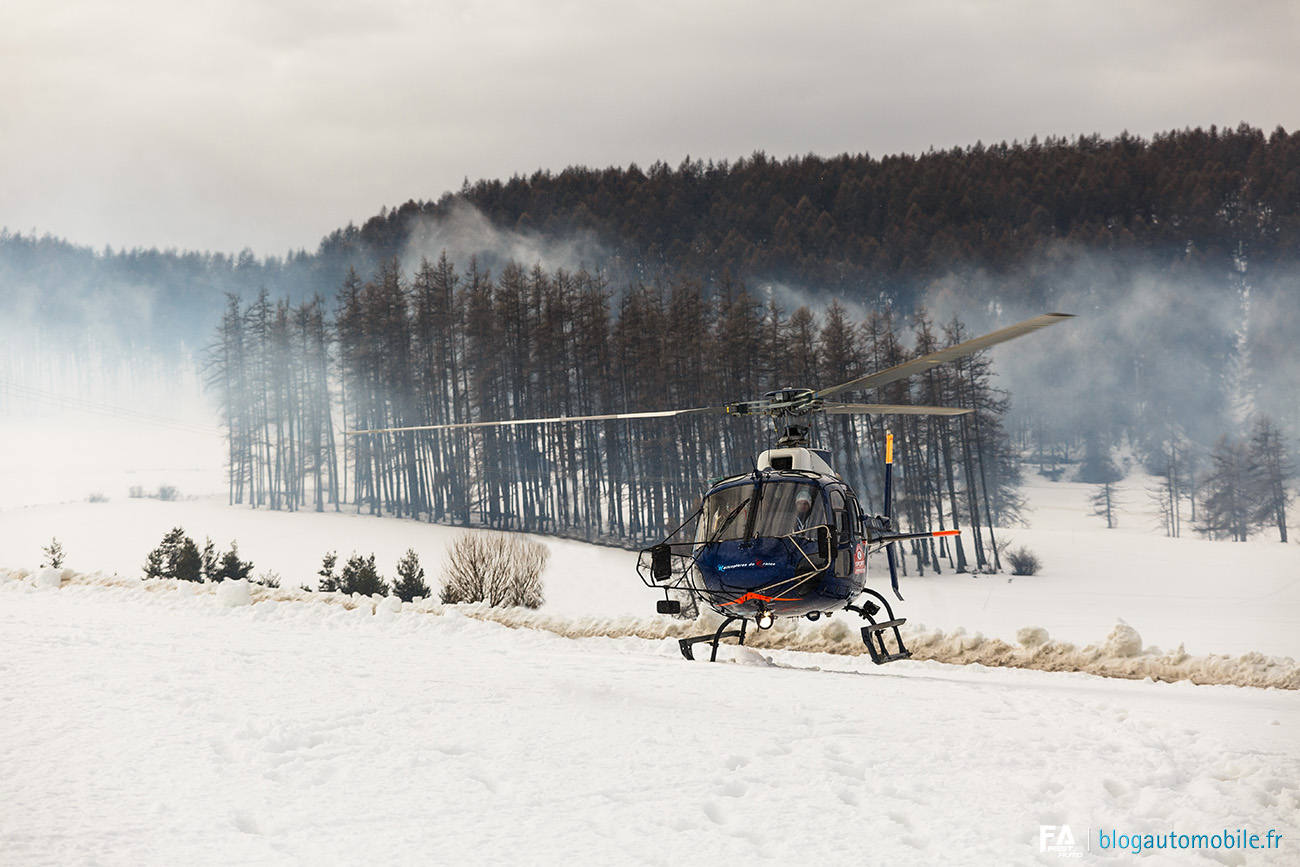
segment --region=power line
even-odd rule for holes
[[[195,422],[122,408],[46,391],[12,383],[0,381],[0,394],[66,409],[71,409],[135,422],[147,425],[219,437],[224,436],[220,428]]]

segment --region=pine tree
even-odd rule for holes
[[[398,561],[397,568],[398,579],[393,587],[393,593],[405,602],[409,602],[416,598],[427,598],[430,594],[430,590],[425,581],[425,572],[419,562],[418,556],[413,549],[408,549],[405,555]]]
[[[203,581],[201,556],[195,543],[185,533],[182,527],[176,527],[167,533],[158,547],[149,553],[143,568],[145,578],[177,578],[190,581]]]
[[[376,595],[388,595],[390,588],[377,571],[374,553],[365,559],[354,553],[343,567],[339,580],[338,590],[349,595],[355,593],[365,596]]]
[[[238,554],[236,542],[232,540],[230,550],[224,553],[219,557],[216,571],[212,579],[218,581],[231,580],[246,580],[254,567],[253,562],[241,560]]]
[[[218,559],[213,542],[210,537],[207,537],[201,555],[201,570],[203,580],[216,580],[215,576],[218,568]]]
[[[165,578],[167,569],[165,556],[161,548],[155,548],[148,553],[146,561],[142,568],[144,580]]]
[[[204,578],[202,556],[194,541],[186,535],[181,541],[176,551],[174,560],[171,564],[172,573],[170,577],[193,582],[202,582]]]
[[[52,538],[51,542],[49,545],[42,548],[47,562],[42,562],[42,567],[61,568],[65,560],[65,553],[62,545],[56,538]]]
[[[337,552],[331,552],[323,556],[322,567],[317,573],[321,579],[318,583],[318,589],[322,592],[335,592],[339,590],[339,581],[334,572],[337,562]]]

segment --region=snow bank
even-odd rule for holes
[[[216,596],[219,602],[226,607],[239,607],[251,604],[251,595],[249,581],[242,579],[222,581],[216,585]]]
[[[1018,646],[958,629],[949,633],[917,627],[903,627],[904,639],[913,659],[955,664],[1077,672],[1127,679],[1300,689],[1300,667],[1294,659],[1261,654],[1190,656],[1181,647],[1169,654],[1154,647],[1144,649],[1138,632],[1121,620],[1103,642],[1080,647],[1070,643],[1053,641],[1043,627],[1022,628]],[[495,621],[508,626],[542,629],[573,638],[600,636],[610,637],[677,638],[714,632],[722,620],[710,612],[695,621],[635,618],[571,620],[529,612],[495,609],[476,609],[465,612],[470,616]],[[749,629],[746,643],[750,648],[791,650],[857,656],[868,652],[861,639],[860,624],[843,617],[822,620],[815,625],[780,621],[770,630]]]
[[[1156,647],[1143,647],[1141,635],[1121,619],[1103,641],[1083,646],[1051,639],[1047,630],[1036,625],[1018,630],[1016,644],[959,629],[948,631],[908,625],[902,630],[913,660],[1059,672],[1078,672],[1114,678],[1300,690],[1300,666],[1293,658],[1256,654],[1189,656],[1182,647],[1167,653]],[[438,616],[451,613],[476,620],[493,622],[509,628],[540,630],[570,639],[607,638],[674,639],[714,632],[722,619],[709,611],[693,621],[628,615],[617,617],[562,616],[524,609],[499,609],[480,604],[448,606],[427,599],[405,604],[393,597],[312,592],[293,588],[270,588],[242,581],[206,586],[171,580],[145,581],[100,573],[89,575],[63,570],[63,584],[134,587],[148,593],[213,594],[224,607],[286,602],[336,606],[359,614],[386,617],[406,613]],[[860,634],[861,622],[845,615],[814,622],[782,620],[768,630],[749,629],[746,645],[755,651],[770,649],[857,656],[867,653]],[[759,658],[746,656],[745,660],[756,664]]]
[[[1176,651],[1166,653],[1155,647],[1142,649],[1140,636],[1132,627],[1120,622],[1104,642],[1082,647],[1046,638],[1039,643],[1010,645],[999,639],[987,639],[980,635],[968,635],[959,629],[947,635],[941,630],[911,632],[905,637],[914,659],[930,659],[950,663],[1033,669],[1045,671],[1075,671],[1108,677],[1169,682],[1188,681],[1193,683],[1300,689],[1300,666],[1291,658],[1252,653],[1236,656],[1221,655],[1191,656],[1180,645]],[[1046,635],[1046,630],[1036,629],[1033,640]]]
[[[61,586],[63,574],[63,570],[56,567],[43,567],[31,578],[33,586],[40,588],[51,589],[56,589]]]

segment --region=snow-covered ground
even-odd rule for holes
[[[651,614],[654,596],[634,575],[632,553],[548,539],[547,606],[508,625],[431,603],[397,606],[303,594],[326,552],[373,554],[387,576],[407,547],[418,551],[433,584],[452,528],[348,514],[274,513],[227,506],[221,491],[219,439],[171,430],[152,447],[141,434],[131,463],[93,445],[128,426],[112,418],[94,434],[49,433],[71,455],[56,465],[24,463],[13,446],[39,429],[7,424],[0,472],[0,634],[0,862],[7,864],[705,864],[735,859],[782,863],[1002,864],[1057,863],[1061,854],[1139,864],[1300,864],[1300,690],[1131,679],[1000,667],[1039,654],[1119,665],[1217,654],[1226,670],[1294,675],[1300,652],[1300,545],[1166,540],[1145,515],[1141,480],[1132,480],[1117,530],[1087,515],[1087,486],[1036,480],[1028,487],[1031,526],[1004,531],[1044,560],[1038,577],[914,575],[903,586],[919,660],[874,667],[864,655],[771,648],[723,650],[724,664],[686,663],[670,633],[682,625]],[[145,556],[174,525],[224,547],[237,538],[241,555],[281,578],[280,594],[136,581]],[[843,650],[860,643],[845,617],[765,636],[795,647]],[[36,568],[52,536],[64,545],[70,570],[60,583]],[[185,499],[172,502],[126,496],[131,486],[175,485]],[[942,664],[943,659],[983,659],[987,664]]]
[[[924,662],[874,668],[865,658],[783,651],[726,653],[732,664],[686,664],[671,639],[574,639],[457,616],[302,602],[226,606],[215,594],[71,584],[55,591],[12,580],[0,585],[4,726],[0,733],[0,846],[10,864],[707,864],[734,858],[780,863],[1055,863],[1064,825],[1080,850],[1102,858],[1099,833],[1167,835],[1282,832],[1287,849],[1268,851],[1155,851],[1149,863],[1294,863],[1300,771],[1300,694],[1293,691],[1161,683]]]

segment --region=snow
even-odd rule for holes
[[[683,661],[675,638],[707,627],[652,615],[654,595],[634,576],[634,553],[548,538],[547,605],[533,613],[306,592],[325,552],[374,554],[387,577],[406,548],[417,550],[433,585],[455,528],[344,513],[276,513],[225,504],[218,463],[202,434],[169,431],[167,444],[115,469],[27,467],[8,449],[0,464],[0,861],[7,865],[318,864],[674,864],[731,863],[1054,864],[1062,853],[1141,864],[1300,864],[1300,682],[1300,546],[1164,538],[1142,511],[1144,481],[1132,478],[1118,529],[1087,515],[1088,486],[1033,480],[1028,487],[1031,526],[998,531],[1044,560],[1037,577],[913,574],[902,581],[914,660],[876,668],[863,653],[854,618],[779,624],[744,648],[723,647],[718,665]],[[282,588],[138,580],[145,555],[175,525],[255,561],[254,576],[274,571]],[[1282,833],[1281,849],[1102,850],[1102,839],[1233,834]],[[185,498],[171,502],[126,496],[136,485],[176,484]],[[57,536],[68,556],[64,569],[40,569],[42,548]]]
[[[215,594],[219,603],[225,607],[234,608],[251,604],[251,590],[250,583],[243,579],[237,579],[220,582],[215,588]]]
[[[1145,833],[1216,833],[1224,829],[1297,833],[1300,704],[1294,691],[1160,683],[923,662],[874,667],[865,658],[787,651],[725,650],[733,664],[686,664],[671,639],[571,638],[407,606],[383,616],[313,600],[224,607],[214,593],[72,583],[55,591],[12,580],[0,583],[4,716],[0,843],[12,864],[711,863],[730,858],[780,863],[1055,863],[1039,849],[1041,825]],[[1212,863],[1205,853],[1183,852],[1150,863]]]

